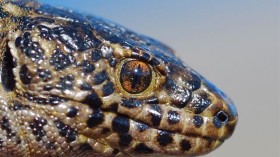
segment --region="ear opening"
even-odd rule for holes
[[[16,66],[14,59],[10,51],[10,49],[8,45],[6,45],[4,52],[4,54],[2,58],[1,69],[1,81],[2,85],[6,91],[13,91],[15,87],[15,82],[16,84],[15,77],[13,72],[13,68],[17,67]]]

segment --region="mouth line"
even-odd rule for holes
[[[187,135],[182,134],[182,135],[195,138],[199,138],[209,141],[213,142],[214,141],[224,142],[225,140],[224,139],[209,137],[211,136],[202,136],[195,134],[185,134]]]
[[[183,134],[175,131],[162,129],[156,127],[144,122],[143,121],[132,118],[124,114],[116,112],[113,110],[111,109],[97,108],[103,111],[104,112],[110,112],[116,114],[118,116],[126,117],[128,119],[140,124],[143,124],[147,126],[152,129],[159,130],[157,131],[162,131],[176,135],[180,135],[193,138],[200,138],[208,141],[211,142],[215,141],[224,142],[225,140],[220,138],[216,138],[209,136],[205,135],[207,136],[202,136],[198,134],[191,133]]]

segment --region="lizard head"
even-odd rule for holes
[[[7,148],[14,146],[20,147],[19,151],[14,151],[18,155],[75,155],[83,153],[87,155],[142,155],[153,156],[158,155],[191,156],[205,154],[218,147],[221,143],[232,135],[237,121],[237,112],[233,103],[225,94],[179,59],[170,48],[146,36],[140,35],[114,23],[92,16],[86,16],[44,5],[33,4],[28,1],[29,6],[25,7],[25,3],[7,2],[1,4],[1,11],[6,14],[0,20],[1,26],[8,22],[3,33],[1,44],[2,51],[1,64],[1,104],[0,113],[1,123],[10,126],[0,130],[0,135],[13,134],[5,139],[13,138],[8,147],[0,148],[0,153],[15,150]],[[36,151],[32,148],[37,148],[41,151]]]

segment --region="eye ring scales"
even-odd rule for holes
[[[144,92],[150,85],[152,81],[152,71],[149,65],[141,61],[137,60],[132,60],[123,64],[121,68],[120,75],[120,83],[123,89],[127,92],[131,94],[138,94]]]

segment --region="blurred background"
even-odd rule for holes
[[[62,6],[78,11],[92,14],[112,20],[135,31],[149,36],[159,40],[172,47],[185,62],[213,82],[222,89],[235,101],[239,114],[239,123],[233,136],[214,152],[210,153],[207,157],[241,157],[245,156],[252,157],[280,157],[279,108],[280,103],[279,100],[279,60],[279,0],[237,0],[231,1],[217,0],[207,1],[183,0],[179,1],[163,0],[137,0],[85,0],[81,1],[73,0],[41,0],[42,2],[56,6]]]

